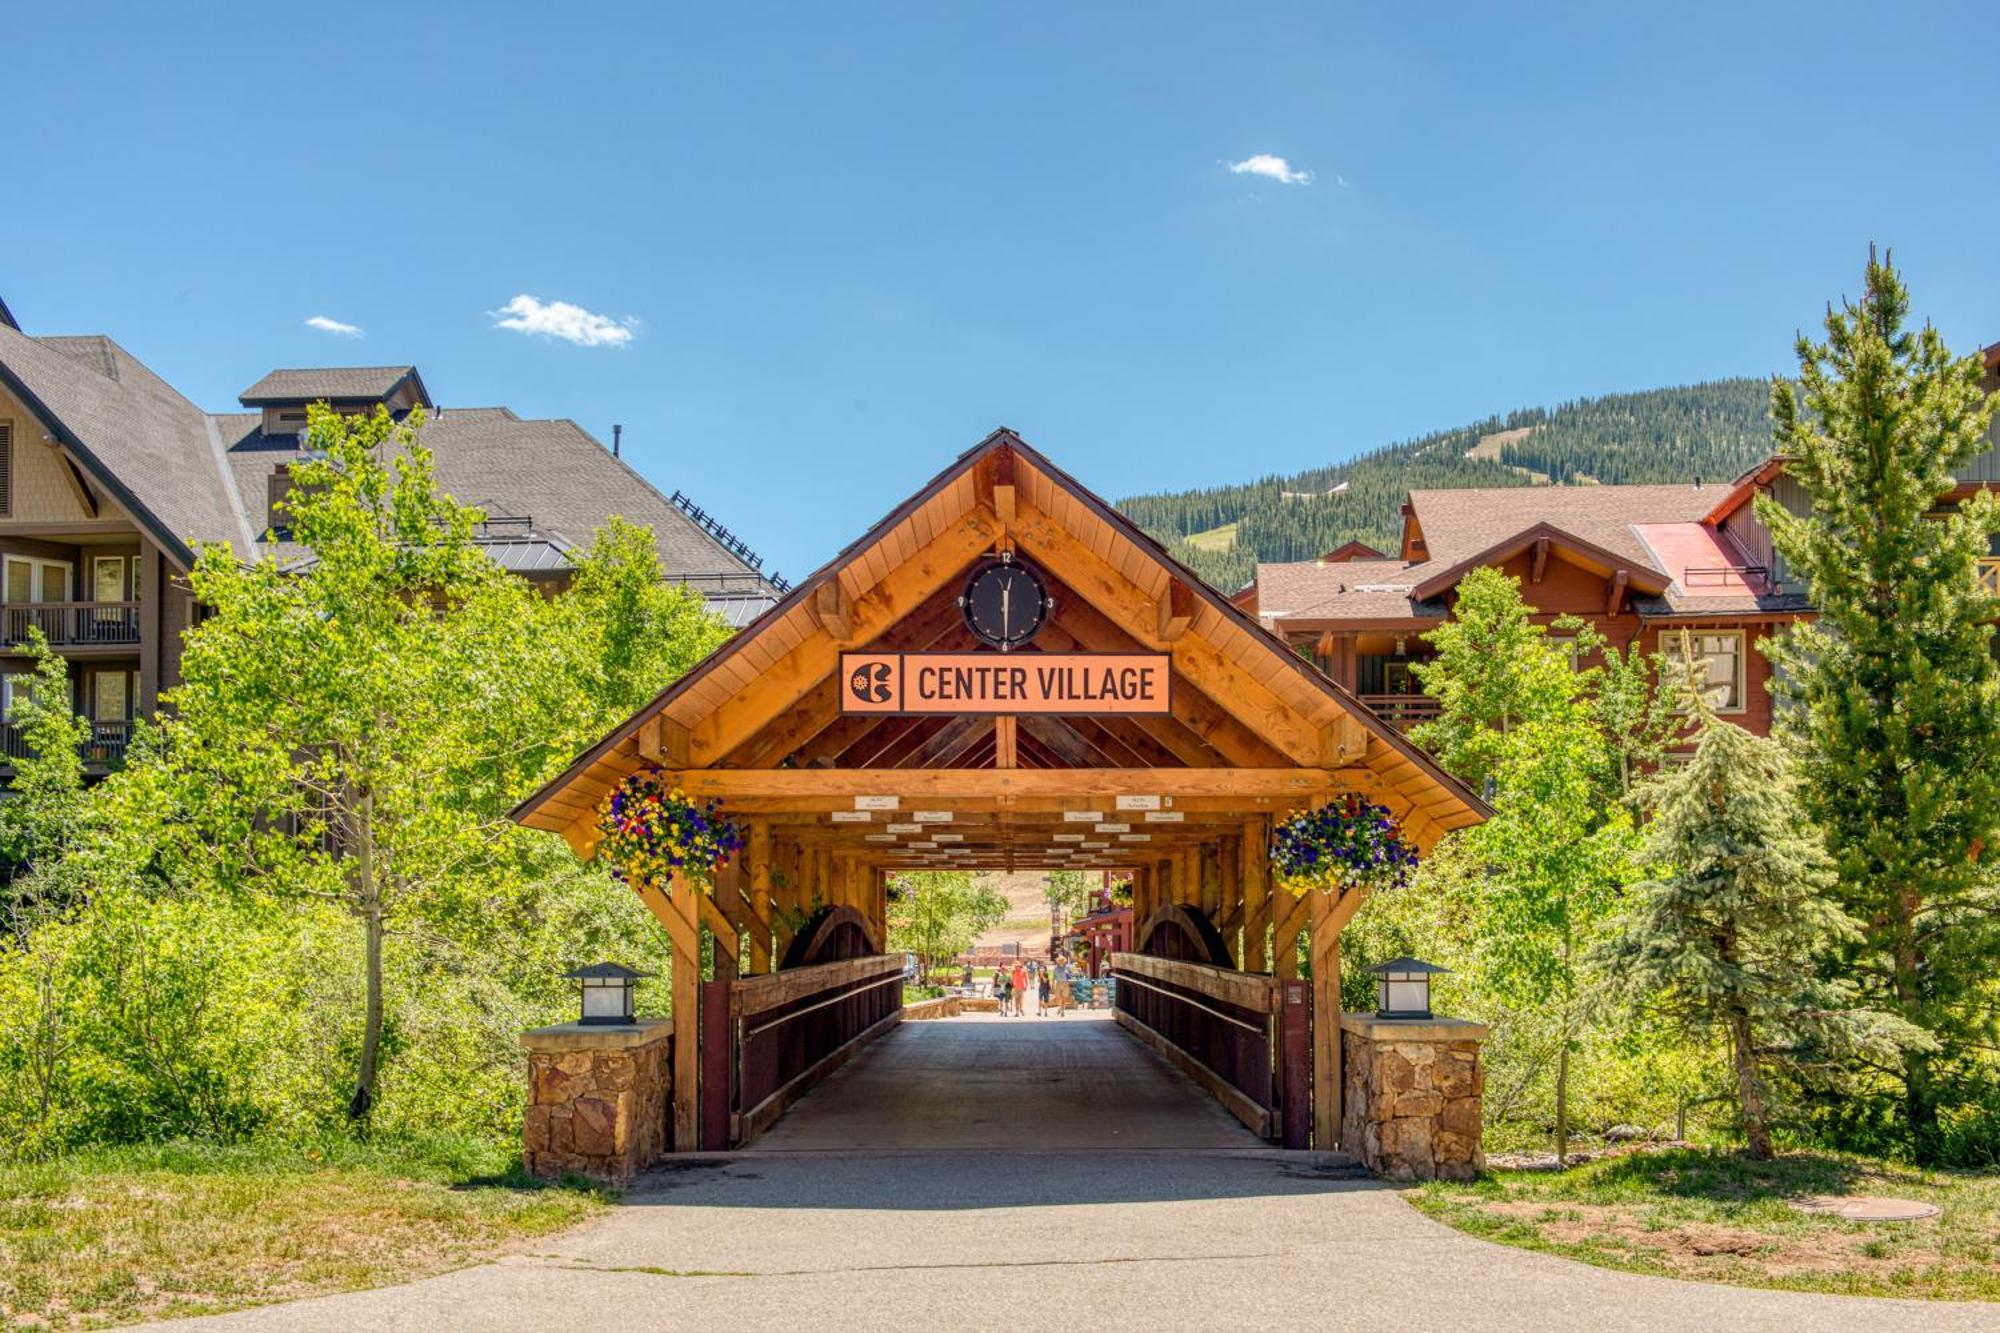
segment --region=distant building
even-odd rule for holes
[[[503,567],[553,589],[568,582],[572,554],[613,514],[652,528],[667,577],[691,587],[732,624],[740,627],[774,603],[784,586],[739,539],[683,495],[665,496],[572,420],[523,420],[504,407],[441,409],[413,365],[276,370],[242,391],[239,412],[205,413],[107,336],[28,336],[0,303],[0,771],[23,751],[10,719],[30,628],[38,628],[71,664],[77,705],[94,730],[85,758],[98,770],[121,757],[135,717],[149,713],[178,676],[181,637],[195,613],[184,579],[199,544],[226,542],[239,553],[300,560],[278,508],[303,452],[306,407],[315,401],[356,413],[382,406],[399,419],[423,409],[422,441],[434,452],[439,487],[487,514],[476,540]]]
[[[1422,636],[1451,617],[1458,582],[1473,569],[1494,566],[1517,578],[1540,624],[1571,614],[1592,622],[1613,646],[1678,655],[1684,641],[1702,663],[1716,713],[1762,735],[1771,727],[1770,665],[1756,648],[1759,637],[1813,614],[1804,584],[1788,570],[1749,501],[1763,492],[1798,514],[1810,512],[1805,492],[1777,457],[1726,484],[1560,486],[1417,491],[1405,500],[1400,550],[1392,557],[1353,542],[1314,561],[1259,563],[1254,580],[1233,599],[1387,720],[1404,728],[1437,716],[1411,669],[1433,656]],[[2000,424],[1995,424],[1994,446],[1969,462],[1957,488],[1938,502],[1943,512],[1978,490],[2000,489]],[[2000,390],[2000,342],[1985,350],[1988,390]],[[2000,591],[2000,541],[1980,577]]]

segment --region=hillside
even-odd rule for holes
[[[1356,538],[1393,553],[1400,539],[1400,505],[1410,490],[1550,484],[1647,483],[1732,478],[1770,454],[1767,382],[1754,379],[1735,379],[1565,402],[1553,408],[1529,408],[1373,449],[1340,464],[1243,484],[1166,494],[1132,496],[1117,503],[1122,512],[1171,546],[1176,556],[1218,587],[1231,591],[1249,580],[1256,560],[1306,560]]]

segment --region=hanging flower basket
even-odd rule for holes
[[[1352,888],[1367,891],[1405,887],[1418,861],[1416,850],[1402,838],[1396,824],[1386,809],[1351,796],[1315,810],[1302,812],[1274,827],[1270,855],[1274,876],[1289,892],[1302,897],[1311,889],[1336,894]]]
[[[599,806],[600,839],[597,852],[617,877],[636,887],[665,885],[676,872],[712,889],[715,874],[742,846],[742,834],[735,822],[721,815],[719,799],[697,803],[667,781],[664,774],[650,769],[625,778]]]

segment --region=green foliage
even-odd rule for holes
[[[1479,989],[1500,1014],[1546,1027],[1554,1065],[1554,1135],[1559,1156],[1567,1151],[1570,1067],[1588,1023],[1589,956],[1622,889],[1635,875],[1636,822],[1624,799],[1631,763],[1661,743],[1663,707],[1640,662],[1606,650],[1602,637],[1588,624],[1565,620],[1553,627],[1574,635],[1573,644],[1553,644],[1531,619],[1517,580],[1491,569],[1475,571],[1462,583],[1454,619],[1428,635],[1438,656],[1416,668],[1426,690],[1440,701],[1439,718],[1411,733],[1453,774],[1492,791],[1493,818],[1445,843],[1426,880],[1453,886]],[[1599,654],[1604,664],[1578,670],[1577,659]]]
[[[1864,928],[1843,961],[1867,998],[1937,1036],[1940,1049],[1911,1048],[1895,1071],[1907,1145],[1923,1159],[1935,1157],[1944,1107],[1970,1093],[1977,1075],[1968,1056],[1995,1035],[1992,977],[2000,953],[2000,901],[1992,849],[2000,839],[2000,675],[1990,647],[1999,604],[1976,583],[1976,563],[2000,529],[2000,505],[1987,493],[1938,514],[1962,465],[1985,448],[1994,404],[1981,389],[1979,357],[1953,357],[1934,328],[1907,329],[1907,289],[1889,262],[1870,259],[1863,297],[1827,314],[1825,342],[1799,339],[1800,385],[1776,384],[1771,397],[1777,444],[1813,505],[1808,518],[1761,498],[1757,510],[1792,569],[1807,581],[1820,619],[1768,645],[1780,668],[1780,725],[1798,760],[1804,808],[1824,828],[1836,868],[1838,901]]]
[[[1125,498],[1118,506],[1211,584],[1232,591],[1250,581],[1256,561],[1310,560],[1353,539],[1394,555],[1401,541],[1400,508],[1410,490],[1522,486],[1547,482],[1657,483],[1733,477],[1768,454],[1767,392],[1761,380],[1739,379],[1568,402],[1551,409],[1527,409],[1367,451],[1341,464],[1245,484]],[[1234,542],[1214,550],[1186,539],[1235,524]],[[1494,442],[1487,438],[1515,431],[1526,433]]]
[[[82,890],[67,855],[85,844],[85,809],[81,748],[91,736],[88,722],[75,713],[66,662],[51,649],[38,628],[30,628],[29,647],[35,663],[31,677],[15,677],[14,720],[27,753],[15,761],[9,800],[0,801],[0,876],[6,883],[0,894],[8,929],[23,935],[33,923],[72,905]]]
[[[889,884],[889,948],[916,953],[926,980],[934,968],[965,950],[983,933],[1004,919],[1009,903],[983,876],[963,871],[934,871],[892,875]]]
[[[374,1134],[432,1133],[441,1125],[499,1141],[517,1134],[523,1092],[519,1031],[571,1016],[576,998],[560,972],[607,956],[665,974],[665,935],[598,866],[579,866],[559,839],[518,829],[506,811],[727,633],[688,590],[666,584],[645,530],[612,523],[580,557],[572,587],[550,598],[497,571],[469,540],[476,513],[436,492],[422,445],[385,419],[313,414],[317,458],[297,469],[288,518],[312,558],[285,569],[207,550],[194,572],[195,593],[210,611],[186,636],[182,682],[157,730],[142,728],[123,769],[87,790],[73,779],[72,719],[62,710],[29,721],[51,763],[23,765],[35,800],[0,804],[19,886],[58,873],[68,888],[52,909],[16,915],[20,946],[0,954],[0,1139],[20,1153],[162,1137],[309,1136],[344,1130],[357,1112]],[[640,1003],[658,1009],[657,983],[645,984]]]
[[[1890,1016],[1859,1007],[1853,983],[1820,970],[1836,946],[1860,939],[1862,928],[1826,895],[1833,878],[1827,855],[1797,804],[1790,768],[1778,743],[1708,717],[1690,762],[1663,771],[1642,792],[1654,811],[1642,852],[1653,876],[1636,886],[1597,958],[1609,992],[1631,1010],[1660,1016],[1674,1033],[1695,1047],[1725,1046],[1730,1055],[1737,1100],[1752,1156],[1772,1156],[1769,1072],[1773,1066],[1804,1074],[1842,1069],[1854,1059],[1894,1060],[1906,1045],[1931,1046],[1928,1036]]]

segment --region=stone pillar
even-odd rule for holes
[[[1483,1166],[1481,1107],[1484,1078],[1478,1050],[1489,1029],[1485,1025],[1457,1019],[1384,1019],[1372,1014],[1347,1013],[1341,1019],[1345,1071],[1341,1147],[1358,1157],[1365,1168],[1393,1180],[1472,1179]]]
[[[629,1026],[565,1024],[531,1030],[519,1039],[529,1054],[530,1096],[524,1123],[524,1164],[530,1175],[553,1176],[574,1173],[616,1183],[626,1182],[666,1152],[672,1020],[642,1019]]]

